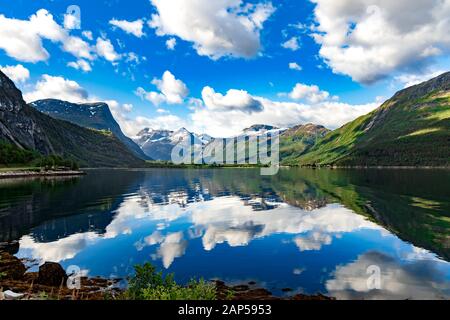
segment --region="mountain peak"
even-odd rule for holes
[[[257,132],[262,131],[266,131],[275,130],[279,129],[279,128],[269,125],[259,124],[255,124],[257,125],[252,125],[252,126],[243,130],[244,133]]]
[[[30,105],[39,111],[53,118],[70,122],[83,127],[98,130],[105,130],[110,131],[128,148],[137,156],[142,159],[147,159],[147,158],[137,145],[123,133],[119,125],[114,118],[107,103],[101,102],[84,103],[80,104],[54,99],[44,99],[30,103]]]
[[[424,96],[433,92],[440,91],[450,91],[450,72],[446,72],[442,74],[425,82],[406,88],[396,93],[392,99],[392,100],[409,99],[416,99]]]

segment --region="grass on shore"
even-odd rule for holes
[[[145,265],[135,267],[135,275],[130,279],[128,288],[119,299],[126,300],[197,300],[217,300],[217,291],[215,285],[202,279],[198,280],[191,280],[187,286],[182,286],[176,283],[173,274],[163,276],[162,272],[157,272],[155,267],[149,263],[143,264]]]

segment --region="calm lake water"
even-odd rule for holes
[[[321,293],[342,299],[412,298],[421,299],[450,299],[450,170],[328,170],[282,169],[276,177],[261,177],[257,169],[189,170],[154,169],[150,170],[91,170],[86,177],[50,180],[14,180],[0,181],[0,242],[10,243],[6,248],[21,258],[58,262],[67,267],[77,265],[90,276],[125,277],[133,272],[134,265],[150,261],[160,269],[175,273],[177,281],[186,282],[191,278],[220,279],[232,284],[244,284],[252,281],[280,296],[284,295],[282,289],[291,287],[294,293]],[[379,290],[372,290],[373,280],[370,272],[381,271]]]

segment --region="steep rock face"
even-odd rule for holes
[[[114,118],[107,103],[95,103],[77,104],[59,100],[51,99],[46,99],[44,100],[40,100],[30,103],[31,106],[43,113],[48,115],[53,118],[71,122],[80,126],[93,129],[110,131],[137,156],[142,159],[147,160],[148,158],[136,143],[134,142],[123,133],[119,125]]]
[[[0,139],[10,142],[21,148],[26,148],[36,150],[44,154],[49,154],[53,152],[52,147],[41,127],[39,126],[33,113],[23,100],[21,92],[17,89],[12,81],[0,71]]]
[[[307,153],[296,159],[296,163],[302,165],[372,166],[450,166],[450,72],[444,74],[421,84],[400,91],[376,110],[330,133],[322,139]]]
[[[106,133],[84,128],[68,122],[54,119],[40,112],[26,104],[21,93],[10,79],[0,71],[0,139],[13,144],[22,149],[34,150],[44,155],[55,154],[78,161],[82,166],[97,167],[117,167],[142,166],[143,162],[132,154],[115,136]]]

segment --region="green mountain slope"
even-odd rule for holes
[[[110,108],[106,103],[93,103],[77,104],[54,99],[46,99],[44,100],[40,100],[30,103],[30,105],[39,111],[56,119],[67,121],[83,127],[103,131],[103,130],[110,131],[135,155],[139,158],[145,160],[149,160],[149,159],[135,142],[126,136],[125,135],[111,113]]]
[[[286,165],[287,164],[293,162],[295,165],[295,160],[300,156],[307,152],[310,148],[314,146],[318,140],[324,137],[324,136],[331,131],[325,128],[325,127],[312,124],[305,125],[300,125],[292,128],[286,131],[281,135],[280,142],[280,154]]]
[[[0,71],[0,140],[19,149],[39,152],[42,155],[58,155],[68,159],[77,161],[81,166],[96,167],[134,167],[141,166],[145,163],[135,156],[114,136],[110,133],[80,127],[74,124],[65,121],[54,119],[40,112],[26,104],[21,93],[10,79]]]
[[[450,166],[450,72],[424,83],[402,90],[376,110],[328,134],[305,154],[295,159],[294,163],[298,165],[326,165],[349,166]]]

